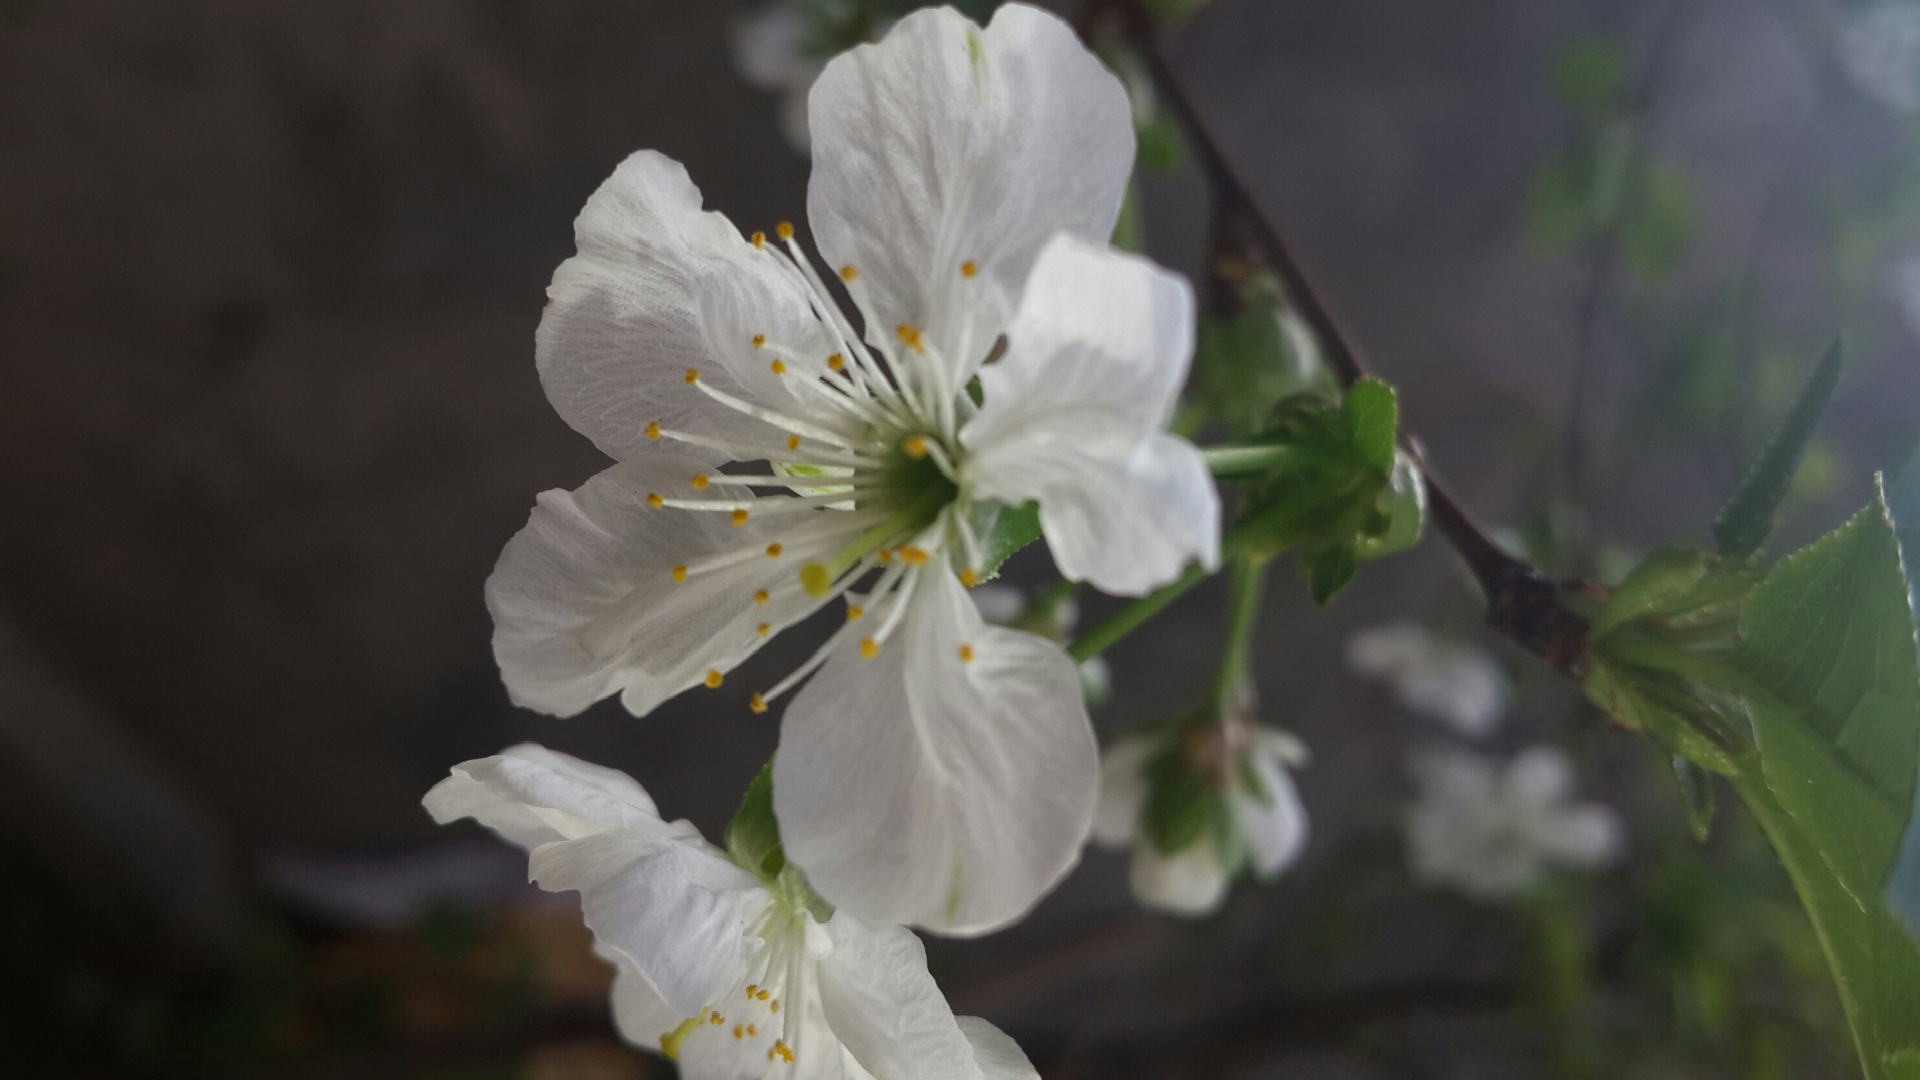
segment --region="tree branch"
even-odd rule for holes
[[[1214,196],[1216,249],[1230,247],[1247,261],[1270,270],[1280,280],[1286,302],[1318,337],[1325,359],[1344,386],[1350,386],[1370,373],[1361,351],[1310,278],[1272,216],[1262,209],[1248,184],[1224,149],[1224,142],[1195,102],[1182,79],[1167,58],[1155,22],[1132,0],[1109,0],[1092,4],[1079,21],[1084,37],[1113,33],[1138,51],[1161,97],[1179,119]],[[1598,589],[1586,582],[1556,582],[1529,563],[1503,550],[1461,505],[1435,473],[1417,439],[1407,436],[1404,443],[1426,475],[1432,524],[1462,558],[1485,596],[1490,627],[1577,681],[1584,676],[1588,658],[1587,623],[1558,602],[1562,588]]]

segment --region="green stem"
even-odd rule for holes
[[[1176,580],[1148,595],[1132,602],[1090,629],[1068,647],[1068,652],[1078,662],[1083,662],[1103,652],[1208,576],[1209,572],[1197,564],[1192,564]],[[1247,524],[1241,524],[1222,539],[1221,552],[1223,562],[1231,562],[1238,558],[1256,531]]]
[[[1267,577],[1267,566],[1264,562],[1257,564],[1247,558],[1238,558],[1232,563],[1227,640],[1213,690],[1213,713],[1221,716],[1231,705],[1247,670],[1252,636],[1257,625]]]
[[[1213,475],[1224,479],[1256,477],[1267,474],[1282,466],[1303,460],[1307,455],[1293,444],[1267,444],[1225,445],[1202,448],[1202,454]]]

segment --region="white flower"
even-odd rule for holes
[[[806,681],[786,713],[775,770],[776,807],[790,853],[829,901],[872,920],[975,933],[1013,921],[1070,868],[1091,824],[1098,757],[1072,661],[1056,643],[983,624],[962,587],[981,576],[983,535],[1003,506],[1038,500],[1041,529],[1063,574],[1135,596],[1218,554],[1218,499],[1198,450],[1161,432],[1188,367],[1193,321],[1192,293],[1182,280],[1104,248],[1128,176],[1134,143],[1124,91],[1055,16],[1009,4],[985,31],[949,10],[923,10],[829,64],[810,97],[815,159],[808,204],[814,232],[866,329],[861,338],[787,227],[748,239],[701,201],[681,166],[649,151],[630,157],[590,200],[576,225],[579,254],[557,270],[537,340],[540,378],[558,412],[619,462],[575,491],[543,493],[527,527],[509,543],[488,586],[496,658],[517,703],[565,716],[615,692],[638,715],[693,685],[714,686],[767,639],[845,593],[847,621],[809,662],[752,700],[755,711]]]
[[[1889,3],[1870,7],[1849,17],[1838,36],[1838,51],[1842,65],[1861,90],[1898,114],[1910,114],[1920,108],[1920,9],[1906,4]]]
[[[1464,749],[1434,749],[1417,756],[1412,763],[1421,794],[1408,820],[1411,865],[1416,876],[1427,883],[1452,887],[1474,898],[1493,900],[1520,893],[1536,883],[1547,868],[1592,869],[1615,863],[1624,852],[1624,825],[1616,811],[1600,803],[1571,803],[1572,771],[1566,757],[1556,748],[1538,745],[1523,752],[1504,768],[1498,762]]]
[[[804,13],[790,3],[775,3],[744,16],[735,22],[731,36],[735,65],[742,78],[752,86],[780,95],[780,123],[782,135],[793,148],[806,153],[810,144],[807,116],[808,92],[825,65],[806,53],[807,19]]]
[[[1491,733],[1505,708],[1508,682],[1500,666],[1488,654],[1470,645],[1443,641],[1415,622],[1398,622],[1361,631],[1348,640],[1347,664],[1358,673],[1388,681],[1405,708],[1443,720],[1465,736],[1480,737]]]
[[[1012,1040],[982,1020],[955,1017],[926,969],[924,949],[910,930],[867,925],[844,911],[821,923],[795,898],[777,893],[708,844],[687,821],[664,822],[644,789],[625,775],[526,743],[495,756],[462,763],[424,798],[425,806],[442,824],[470,816],[530,851],[530,874],[544,889],[579,892],[585,921],[595,935],[595,951],[616,967],[613,1001],[616,1024],[627,1039],[675,1057],[686,1080],[740,1080],[774,1075],[812,1080],[915,1080],[927,1076],[963,1080],[1033,1080],[1037,1075]]]
[[[1131,885],[1136,898],[1145,906],[1185,915],[1205,914],[1219,907],[1243,859],[1259,880],[1272,880],[1292,865],[1303,851],[1307,837],[1307,817],[1288,770],[1305,762],[1305,748],[1291,735],[1249,723],[1238,729],[1244,745],[1226,761],[1211,763],[1218,788],[1205,797],[1221,799],[1235,835],[1222,837],[1207,828],[1179,851],[1163,852],[1153,838],[1154,824],[1148,821],[1149,798],[1157,774],[1164,778],[1168,764],[1162,757],[1183,750],[1165,736],[1138,736],[1118,740],[1103,756],[1101,794],[1093,838],[1107,846],[1132,848]]]
[[[1078,605],[1070,596],[1053,602],[1043,618],[1032,611],[1027,597],[1018,587],[1001,582],[987,582],[973,589],[971,595],[983,619],[990,624],[1026,629],[1061,643],[1069,641],[1079,619]],[[1091,705],[1097,706],[1105,702],[1111,691],[1111,671],[1104,657],[1096,655],[1078,663],[1084,699]]]

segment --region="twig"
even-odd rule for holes
[[[1180,119],[1214,195],[1217,243],[1237,246],[1242,256],[1271,270],[1280,280],[1290,307],[1299,314],[1320,341],[1325,358],[1343,385],[1350,386],[1369,374],[1361,352],[1314,285],[1274,220],[1260,207],[1249,186],[1223,148],[1224,144],[1166,57],[1153,22],[1133,0],[1096,3],[1081,17],[1082,34],[1113,32],[1128,40],[1142,57],[1160,95]],[[1441,483],[1412,436],[1405,443],[1426,476],[1432,523],[1467,565],[1486,598],[1489,626],[1575,680],[1583,677],[1588,660],[1587,623],[1558,603],[1561,588],[1597,589],[1596,585],[1554,582],[1533,565],[1501,549]]]

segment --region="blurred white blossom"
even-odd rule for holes
[[[1407,821],[1410,862],[1415,876],[1427,884],[1450,887],[1476,899],[1495,900],[1512,896],[1533,886],[1549,868],[1593,869],[1615,864],[1624,853],[1625,829],[1618,812],[1604,804],[1572,801],[1573,777],[1570,762],[1556,747],[1538,746],[1525,750],[1507,764],[1464,748],[1434,748],[1415,754],[1411,764],[1420,793]]]
[[[1480,737],[1492,733],[1507,704],[1508,684],[1504,671],[1490,655],[1473,645],[1441,639],[1417,623],[1404,620],[1355,633],[1347,645],[1347,661],[1355,672],[1389,682],[1404,707],[1444,721],[1465,736]]]
[[[749,85],[778,95],[781,132],[791,147],[804,154],[810,147],[807,108],[809,90],[826,65],[822,59],[810,55],[807,48],[808,25],[806,15],[792,3],[777,2],[739,18],[732,27],[731,42],[736,70]]]
[[[1259,880],[1272,880],[1292,865],[1303,851],[1308,833],[1307,816],[1288,770],[1306,763],[1306,748],[1289,733],[1235,720],[1222,728],[1197,734],[1180,731],[1119,739],[1103,756],[1101,798],[1094,826],[1094,839],[1105,846],[1132,849],[1130,882],[1134,895],[1145,906],[1181,915],[1201,915],[1219,908],[1233,879],[1248,867]],[[1162,840],[1172,833],[1186,840],[1177,850],[1163,850]]]
[[[624,774],[525,743],[495,756],[464,762],[425,797],[424,804],[439,823],[472,817],[530,852],[529,874],[544,890],[577,891],[596,954],[616,968],[612,997],[615,1024],[626,1039],[675,1059],[685,1080],[731,1080],[774,1073],[793,1076],[909,1080],[935,1075],[963,1080],[1038,1080],[1016,1043],[984,1020],[955,1016],[927,970],[922,943],[904,927],[867,925],[843,910],[823,921],[790,890],[738,866],[686,821],[666,822],[642,787]]]
[[[1859,11],[1847,18],[1838,37],[1838,50],[1842,65],[1863,92],[1897,113],[1908,114],[1920,108],[1920,6],[1909,3],[1882,3]]]

